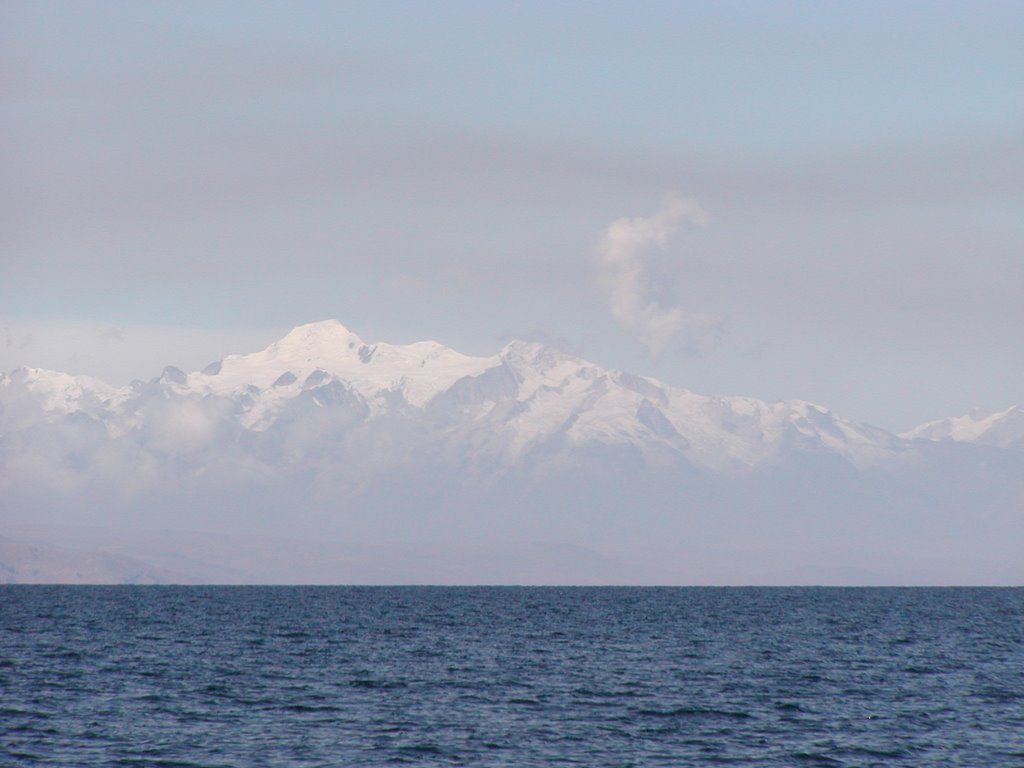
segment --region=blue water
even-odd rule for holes
[[[1024,589],[904,589],[160,587],[62,587],[0,586],[0,764],[7,766],[359,766],[398,765],[541,766],[1024,766]]]

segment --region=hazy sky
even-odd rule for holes
[[[32,365],[98,375],[115,383],[157,375],[165,363],[193,370],[230,352],[258,349],[297,324],[334,316],[369,341],[406,342],[430,337],[470,353],[491,353],[510,338],[542,338],[603,365],[644,373],[702,393],[808,399],[891,430],[977,407],[997,411],[1024,398],[1024,2],[439,3],[7,2],[0,8],[0,370]]]

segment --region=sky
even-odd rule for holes
[[[700,393],[812,400],[848,417],[898,431],[939,417],[1024,404],[1024,6],[1018,2],[547,2],[495,3],[459,2],[9,2],[0,15],[0,371],[26,365],[90,374],[117,384],[158,375],[165,364],[193,371],[229,353],[258,350],[300,323],[335,317],[368,341],[412,342],[430,337],[469,354],[491,354],[512,338],[540,339],[608,367],[645,374]]]

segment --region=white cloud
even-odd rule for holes
[[[610,312],[616,321],[635,334],[653,359],[658,359],[672,346],[698,347],[721,328],[721,318],[701,313],[687,311],[678,305],[651,274],[646,258],[652,248],[664,247],[685,222],[702,227],[708,222],[708,215],[696,200],[668,194],[657,214],[650,217],[620,218],[611,224],[603,236],[596,255],[598,284],[606,296]]]

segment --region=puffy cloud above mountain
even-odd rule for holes
[[[600,243],[596,258],[598,283],[605,293],[610,311],[614,319],[636,336],[652,358],[658,358],[670,348],[676,346],[698,348],[721,327],[722,319],[702,313],[689,311],[678,305],[667,287],[666,281],[651,273],[647,260],[648,250],[664,246],[678,231],[683,224],[705,225],[709,217],[697,201],[669,194],[658,212],[650,217],[622,218],[616,220],[609,226]]]

